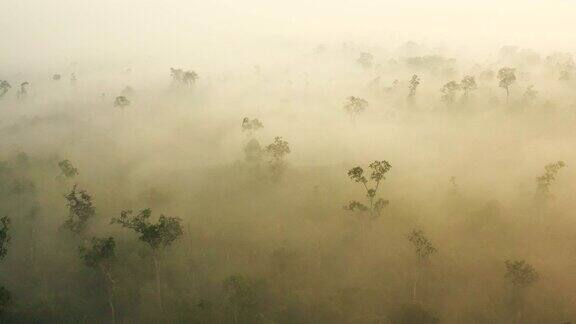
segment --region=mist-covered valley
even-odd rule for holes
[[[552,46],[558,34],[540,46],[515,46],[511,32],[490,47],[470,39],[468,50],[442,42],[442,27],[428,40],[385,36],[382,40],[359,27],[353,33],[371,35],[356,39],[337,27],[342,36],[320,37],[323,27],[303,36],[312,23],[302,17],[296,33],[284,33],[271,21],[279,15],[243,27],[247,42],[236,39],[227,44],[221,36],[237,34],[215,28],[198,39],[198,56],[184,38],[163,39],[154,33],[132,53],[128,43],[114,51],[106,41],[81,39],[97,35],[93,26],[68,34],[72,50],[42,38],[33,52],[19,39],[8,39],[14,51],[4,53],[0,71],[0,322],[7,323],[570,323],[576,321],[576,257],[575,178],[576,70],[572,51]],[[279,36],[260,34],[268,23]],[[136,18],[126,30],[114,19],[120,35],[127,35]],[[21,35],[39,32],[34,24]],[[204,16],[202,26],[212,26]],[[49,25],[59,30],[65,23]],[[261,12],[277,12],[265,6]]]

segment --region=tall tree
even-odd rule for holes
[[[414,302],[417,298],[417,286],[420,279],[421,273],[420,275],[421,270],[427,263],[431,255],[437,252],[437,249],[433,245],[429,239],[425,237],[423,231],[419,230],[414,230],[408,234],[408,239],[414,246],[417,259],[417,265],[414,278],[412,296]]]
[[[115,255],[115,242],[112,237],[102,238],[93,237],[89,246],[81,246],[79,249],[80,257],[88,267],[99,270],[106,279],[106,288],[108,296],[108,301],[110,309],[110,315],[113,324],[116,323],[116,316],[114,300],[115,281],[112,275],[112,265]]]
[[[506,90],[506,100],[508,103],[509,97],[509,93],[510,87],[516,80],[515,69],[513,68],[508,67],[504,67],[499,70],[497,75],[499,82],[499,87],[500,87]]]
[[[389,201],[381,198],[376,199],[380,184],[385,178],[385,174],[389,172],[392,166],[388,161],[383,160],[381,161],[375,161],[370,164],[369,168],[371,171],[370,178],[372,185],[368,185],[369,181],[367,177],[364,173],[364,169],[358,165],[348,171],[348,175],[353,181],[362,185],[365,191],[369,206],[355,200],[349,202],[343,209],[356,212],[363,217],[363,229],[368,226],[369,222],[381,216],[382,209],[389,204]]]
[[[131,210],[126,210],[122,211],[119,217],[112,218],[111,224],[118,224],[124,227],[132,230],[138,234],[140,240],[148,245],[152,251],[154,262],[156,278],[156,290],[159,309],[163,314],[163,303],[161,287],[161,252],[173,244],[183,233],[180,218],[172,217],[161,215],[156,223],[152,223],[150,220],[152,213],[151,209],[144,209],[134,215]]]

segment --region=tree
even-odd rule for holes
[[[536,100],[538,95],[538,91],[534,90],[534,86],[533,85],[529,85],[531,86],[528,86],[523,95],[523,96],[522,100],[524,104],[529,105],[530,105]]]
[[[361,51],[360,56],[356,61],[356,63],[366,69],[371,67],[373,64],[373,58],[374,58],[372,54],[366,52],[362,52]]]
[[[0,220],[0,261],[4,259],[6,257],[7,253],[8,252],[7,247],[11,239],[11,237],[9,234],[10,225],[10,221],[9,217],[5,216],[3,216]]]
[[[10,90],[11,86],[9,82],[4,80],[0,80],[0,98],[4,97],[5,94]]]
[[[420,84],[420,79],[415,73],[411,78],[409,82],[409,91],[408,98],[410,101],[414,100],[416,93],[417,88]]]
[[[126,210],[122,211],[119,217],[112,218],[111,224],[118,224],[125,228],[131,229],[139,235],[139,239],[148,245],[152,251],[154,261],[156,277],[156,290],[159,309],[163,314],[163,304],[161,288],[161,268],[160,264],[161,256],[161,251],[172,245],[183,233],[180,218],[172,217],[161,215],[156,223],[149,222],[152,214],[151,209],[143,209],[134,216],[132,210]]]
[[[353,120],[370,105],[368,103],[365,99],[359,97],[351,96],[347,98],[347,101],[344,107],[344,110],[351,116]]]
[[[556,176],[560,170],[566,166],[565,162],[561,161],[556,162],[547,164],[545,167],[545,173],[542,175],[536,178],[537,188],[537,198],[546,200],[554,197],[550,191],[550,187],[555,180],[556,180]]]
[[[242,131],[248,133],[251,137],[253,134],[253,132],[264,127],[263,123],[259,120],[255,118],[251,120],[247,117],[244,117],[242,123]]]
[[[74,167],[70,161],[66,159],[59,162],[58,165],[61,171],[61,176],[68,178],[72,178],[79,174],[77,168]]]
[[[505,261],[506,270],[505,277],[512,285],[512,307],[516,309],[518,322],[522,320],[522,304],[523,292],[525,288],[531,285],[539,279],[539,275],[533,266],[523,260],[514,261],[510,260]]]
[[[117,96],[114,101],[114,107],[118,107],[123,108],[130,105],[130,102],[128,98],[124,96]]]
[[[256,290],[253,283],[248,279],[239,275],[233,275],[228,277],[224,280],[222,289],[223,289],[225,301],[225,306],[231,310],[232,314],[232,323],[253,323],[257,322],[257,315],[256,313],[258,306]]]
[[[20,99],[24,99],[26,98],[28,94],[27,87],[29,84],[29,82],[24,82],[20,84],[20,88],[18,92],[17,93],[17,98]]]
[[[74,185],[73,190],[65,196],[69,210],[68,218],[66,220],[63,225],[64,228],[68,229],[75,234],[83,234],[87,226],[89,220],[94,217],[96,211],[93,205],[91,196],[84,190],[78,190],[76,185]]]
[[[285,170],[287,165],[285,159],[286,156],[291,152],[288,142],[283,140],[282,137],[275,137],[274,142],[270,144],[265,147],[265,152],[270,156],[269,164],[270,170],[272,174],[272,180],[279,180]]]
[[[375,199],[381,182],[385,179],[385,174],[389,172],[392,166],[389,162],[384,160],[380,161],[376,160],[369,165],[371,171],[370,178],[372,182],[372,186],[368,186],[369,181],[364,174],[364,170],[359,166],[354,167],[348,171],[348,175],[354,182],[362,184],[369,202],[369,207],[357,201],[350,201],[343,209],[356,212],[360,215],[367,215],[363,223],[365,228],[367,223],[381,216],[382,209],[389,204],[389,201],[381,198]]]
[[[413,245],[415,249],[417,260],[417,264],[413,286],[413,290],[412,297],[414,301],[416,300],[417,286],[420,276],[420,271],[422,267],[426,264],[428,260],[431,255],[437,252],[437,250],[428,239],[424,235],[423,231],[419,230],[414,230],[408,234],[408,239]]]
[[[115,242],[112,237],[102,238],[93,237],[90,246],[81,246],[79,249],[80,258],[84,261],[85,265],[91,268],[99,270],[106,279],[107,283],[108,302],[109,304],[112,323],[116,323],[115,307],[114,302],[114,295],[115,281],[112,276],[111,269],[112,271],[112,265],[115,255]]]
[[[173,80],[173,83],[180,85],[190,86],[194,84],[198,79],[199,78],[196,72],[189,70],[191,71],[186,71],[182,69],[178,69],[172,68],[170,69],[171,73],[171,76]]]
[[[464,97],[467,98],[470,91],[476,90],[477,89],[477,85],[474,76],[467,75],[461,80],[460,85],[461,88],[464,92]]]
[[[442,95],[441,98],[442,101],[449,105],[453,103],[454,103],[456,94],[457,91],[461,89],[460,85],[455,81],[450,81],[443,86],[441,90]]]
[[[0,218],[0,261],[2,261],[6,256],[8,252],[7,246],[11,240],[11,237],[9,233],[10,225],[10,220],[7,216],[3,216],[5,217]],[[0,315],[4,314],[11,301],[11,295],[9,291],[4,287],[0,285]]]
[[[500,87],[506,90],[506,100],[508,103],[509,95],[509,89],[512,84],[516,81],[515,69],[513,68],[508,67],[504,67],[499,70],[497,75],[499,82],[499,87]]]

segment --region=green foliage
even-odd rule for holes
[[[506,271],[505,278],[509,280],[512,285],[516,287],[525,287],[531,285],[539,279],[539,275],[533,266],[523,260],[516,261],[508,260],[505,261]]]
[[[80,257],[88,267],[95,268],[101,266],[107,266],[113,259],[115,255],[115,242],[112,237],[104,238],[93,237],[91,241],[91,245],[88,247],[82,245],[79,249]]]
[[[422,230],[412,230],[408,235],[408,239],[413,245],[415,249],[416,255],[419,261],[419,262],[423,262],[427,260],[431,255],[437,252],[437,250],[432,244],[429,239],[426,238]]]
[[[77,175],[79,174],[77,169],[74,167],[70,161],[66,159],[59,162],[58,165],[61,171],[62,175],[63,176],[67,178],[72,178]]]
[[[382,209],[389,204],[389,201],[381,198],[376,199],[376,195],[380,185],[381,181],[385,180],[385,174],[391,170],[391,164],[384,160],[382,161],[375,161],[368,166],[371,170],[370,178],[373,185],[369,187],[368,185],[369,181],[364,174],[364,170],[359,166],[353,168],[348,171],[348,175],[354,182],[362,184],[365,190],[370,205],[369,207],[357,201],[350,201],[348,205],[344,206],[344,209],[351,211],[362,212],[369,212],[369,220],[375,219],[381,216]]]
[[[75,184],[73,188],[65,197],[67,201],[67,206],[69,209],[68,219],[64,222],[63,227],[68,229],[76,234],[80,234],[84,232],[87,226],[87,222],[95,215],[95,208],[92,202],[92,197],[84,190],[78,190]]]
[[[150,218],[152,213],[151,209],[144,209],[134,216],[132,210],[125,210],[121,212],[120,216],[116,218],[112,218],[111,224],[119,224],[123,227],[131,229],[139,234],[139,239],[149,245],[154,250],[170,246],[173,242],[181,236],[183,232],[180,218],[160,216],[157,223],[150,222]]]

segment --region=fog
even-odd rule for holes
[[[402,1],[182,1],[3,1],[0,13],[0,239],[0,323],[568,323],[576,322],[576,256],[575,179],[576,70],[573,55],[576,37],[569,29],[576,3],[568,1]]]

